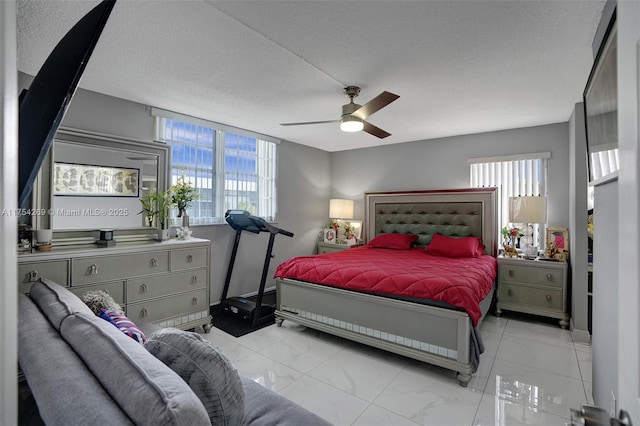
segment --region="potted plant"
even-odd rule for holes
[[[150,193],[140,198],[140,201],[142,205],[142,210],[139,214],[145,213],[149,226],[153,226],[154,219],[157,218],[159,227],[158,232],[158,240],[162,241],[168,239],[169,235],[168,223],[169,215],[169,209],[173,204],[170,190],[160,192],[156,190],[151,190]]]
[[[178,209],[178,218],[182,218],[182,227],[189,227],[189,220],[185,210],[191,206],[191,202],[199,198],[199,196],[196,190],[186,178],[184,173],[177,179],[177,183],[171,187],[172,193],[171,198],[172,204],[176,205]]]

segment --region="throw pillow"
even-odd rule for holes
[[[212,425],[224,425],[228,426],[242,424],[244,413],[245,393],[239,374],[228,358],[216,347],[202,338],[199,334],[170,328],[157,331],[150,336],[144,346],[148,351],[163,362],[181,377],[191,388],[200,399],[207,411]]]
[[[425,248],[425,252],[431,255],[456,258],[469,257],[478,257],[478,249],[480,242],[478,237],[467,237],[455,238],[449,237],[439,234],[434,234],[430,244]]]
[[[142,331],[131,321],[127,317],[112,310],[104,309],[100,309],[99,314],[100,318],[101,318],[112,324],[125,334],[139,343],[143,344],[146,340],[146,337]]]
[[[410,249],[412,244],[418,239],[418,236],[413,234],[406,234],[391,233],[387,234],[383,234],[376,237],[368,243],[369,247],[381,248],[398,249],[403,250]]]

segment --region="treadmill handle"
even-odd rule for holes
[[[293,237],[294,235],[293,233],[282,229],[279,229],[279,233],[289,237]]]

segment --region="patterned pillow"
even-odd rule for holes
[[[171,328],[166,328],[152,333],[144,346],[150,353],[163,362],[181,377],[198,397],[205,407],[209,416],[211,425],[229,426],[242,424],[244,416],[245,398],[244,387],[237,371],[231,362],[218,348],[202,338],[199,334]]]
[[[112,324],[125,334],[141,344],[144,344],[146,340],[146,336],[138,329],[136,325],[125,316],[118,313],[112,310],[106,309],[100,309],[100,318],[104,319]]]

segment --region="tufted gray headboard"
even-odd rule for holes
[[[418,235],[417,246],[425,246],[429,244],[433,235],[437,233],[454,237],[476,236],[481,238],[486,247],[485,252],[495,256],[498,250],[497,207],[498,200],[496,188],[411,191],[387,192],[365,192],[365,213],[364,236],[366,243],[381,233],[408,233]]]

